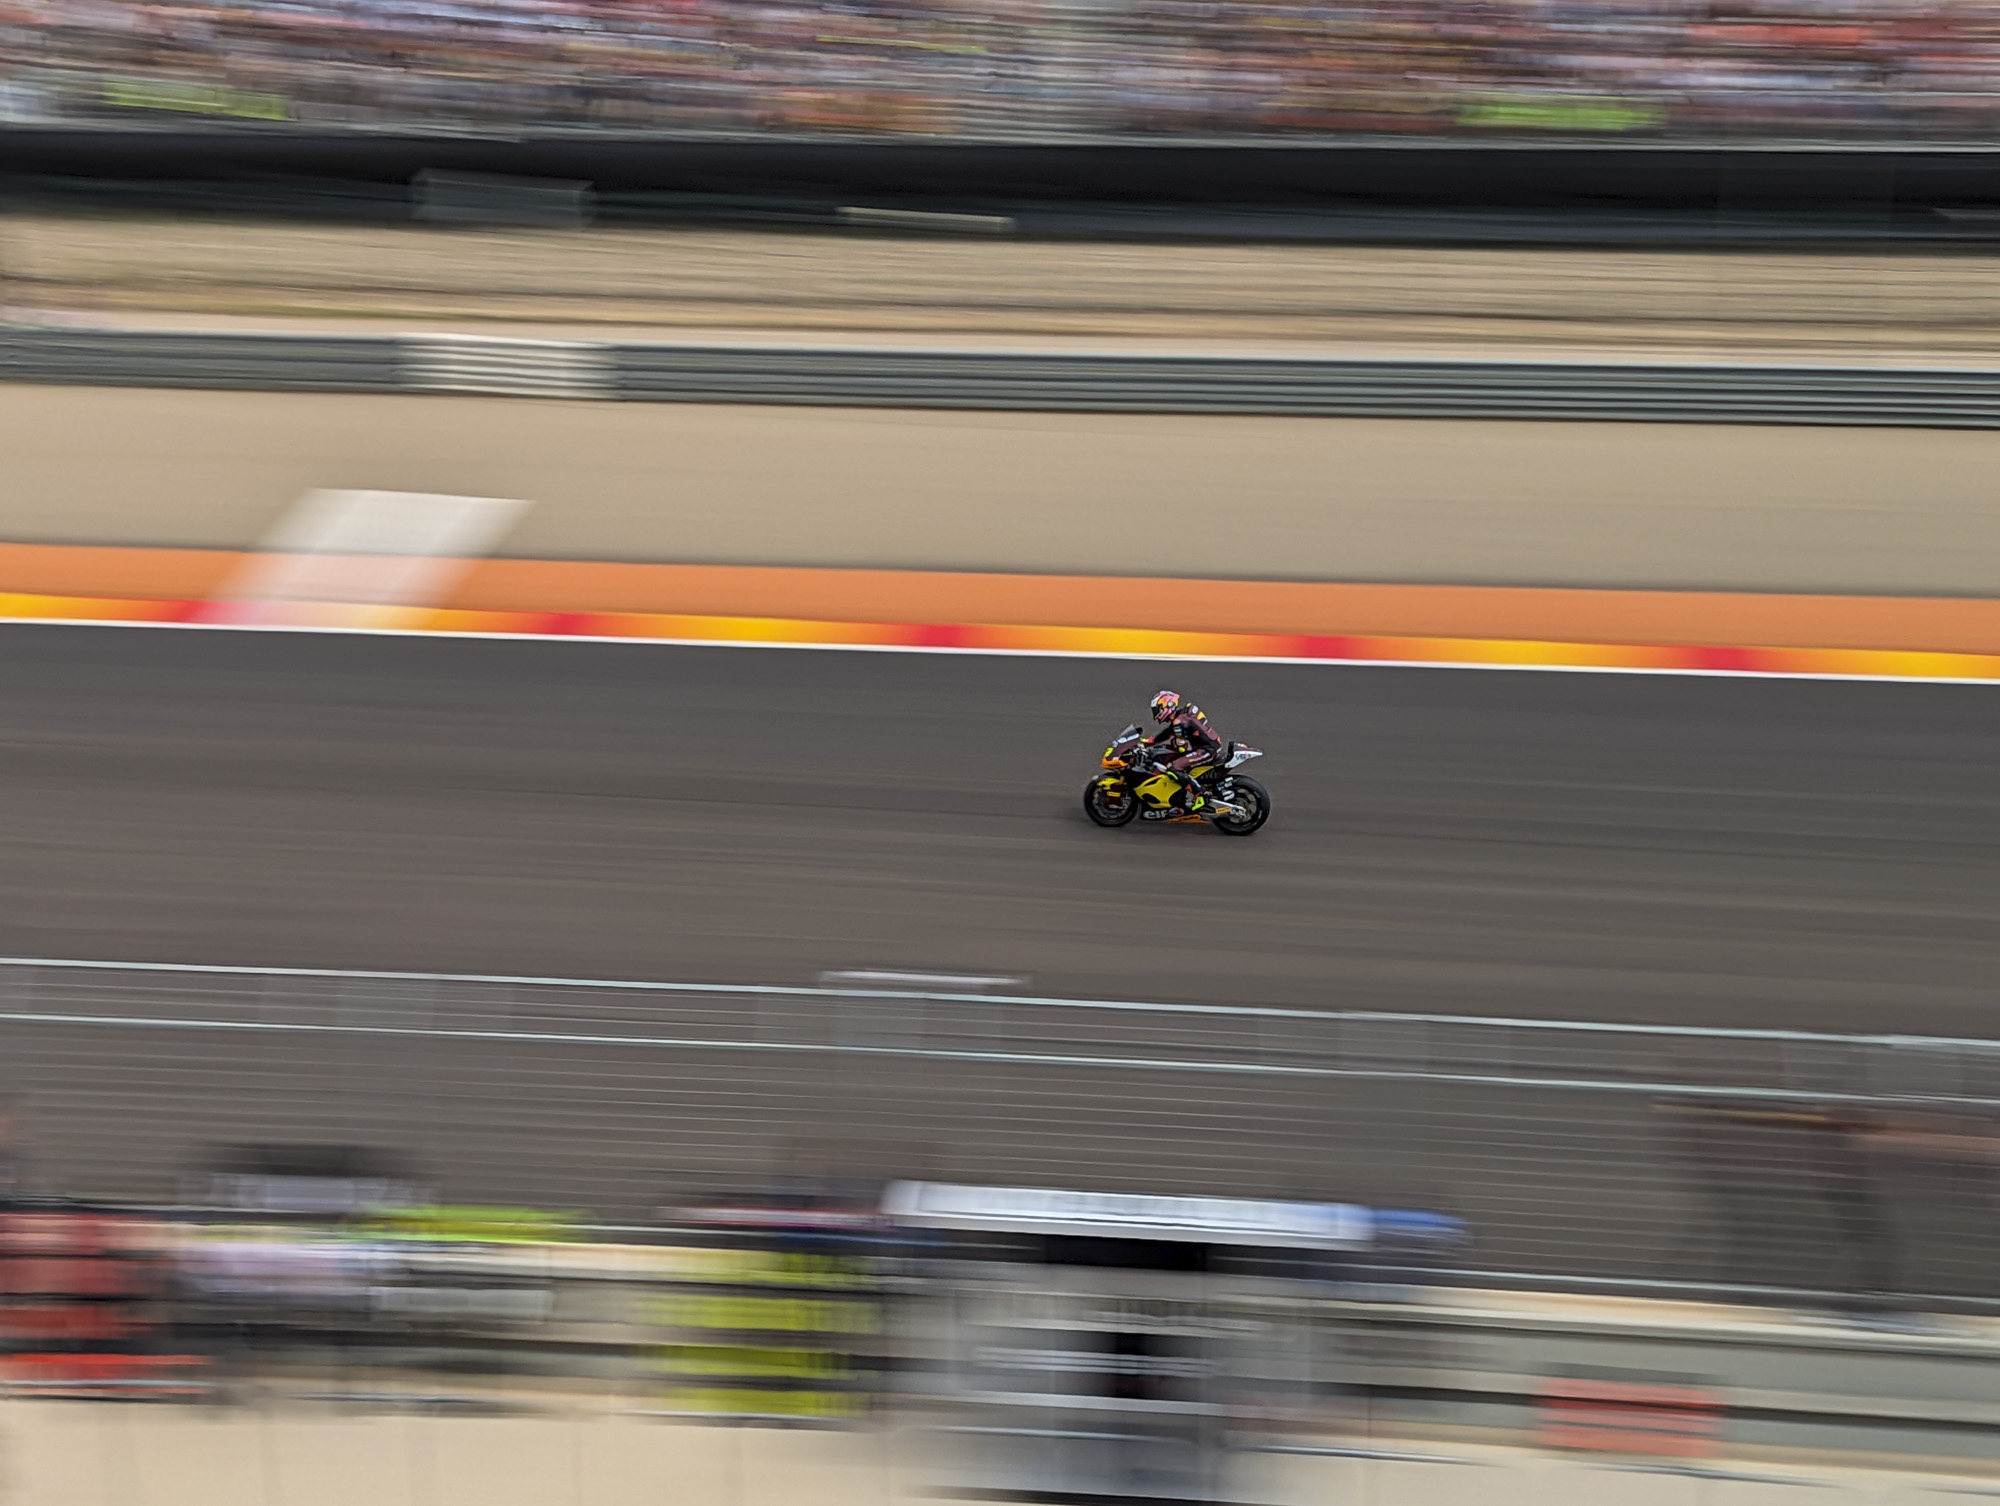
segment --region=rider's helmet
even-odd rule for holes
[[[1177,692],[1170,690],[1163,690],[1154,697],[1150,704],[1153,721],[1158,724],[1165,724],[1172,721],[1181,704],[1181,698]]]

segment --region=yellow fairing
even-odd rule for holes
[[[1170,774],[1157,774],[1135,786],[1136,792],[1152,806],[1156,808],[1165,806],[1179,789],[1179,781]]]

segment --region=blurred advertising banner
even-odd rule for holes
[[[1679,1378],[1626,1376],[1615,1379],[1581,1373],[1543,1378],[1539,1391],[1539,1416],[1534,1441],[1547,1448],[1644,1456],[1705,1457],[1719,1453],[1724,1408],[1717,1390]]]
[[[933,1398],[952,1418],[947,1487],[965,1493],[1033,1499],[1205,1502],[1229,1499],[1231,1458],[1250,1437],[1282,1429],[1312,1411],[1321,1369],[1313,1326],[1297,1322],[1297,1296],[1331,1273],[1329,1263],[1370,1245],[1372,1211],[1354,1205],[904,1182],[889,1188],[883,1208],[898,1225],[930,1236],[919,1265],[932,1296],[912,1317],[912,1347],[932,1357]]]
[[[152,1396],[198,1396],[207,1391],[203,1357],[178,1352],[166,1314],[173,1283],[167,1232],[157,1221],[129,1212],[77,1207],[0,1212],[0,1347],[11,1394],[86,1399]]]
[[[1087,1192],[1040,1188],[984,1187],[925,1182],[902,1182],[892,1185],[883,1208],[896,1221],[917,1226],[1085,1236],[1114,1236],[1214,1244],[1300,1248],[1357,1248],[1369,1241],[1370,1210],[1353,1205]]]
[[[861,1420],[877,1409],[888,1371],[887,1261],[878,1235],[885,1227],[880,1213],[850,1196],[806,1193],[774,1198],[742,1198],[678,1211],[679,1221],[709,1231],[709,1243],[662,1253],[663,1284],[644,1304],[657,1336],[649,1357],[659,1405],[665,1412],[707,1417],[833,1423]]]

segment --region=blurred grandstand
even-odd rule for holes
[[[996,140],[1345,136],[1808,141],[1817,140],[1987,141],[2000,114],[2000,5],[1923,0],[1271,0],[1165,0],[1060,4],[1045,0],[821,0],[475,0],[387,5],[371,0],[244,0],[231,4],[136,3],[132,0],[7,0],[0,4],[0,122],[183,126],[200,119],[309,128],[591,130],[739,135],[929,136]]]

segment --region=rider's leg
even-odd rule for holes
[[[1204,771],[1205,766],[1198,765],[1180,773],[1183,783],[1181,802],[1187,811],[1195,812],[1204,808],[1207,802],[1197,782],[1197,776]]]

